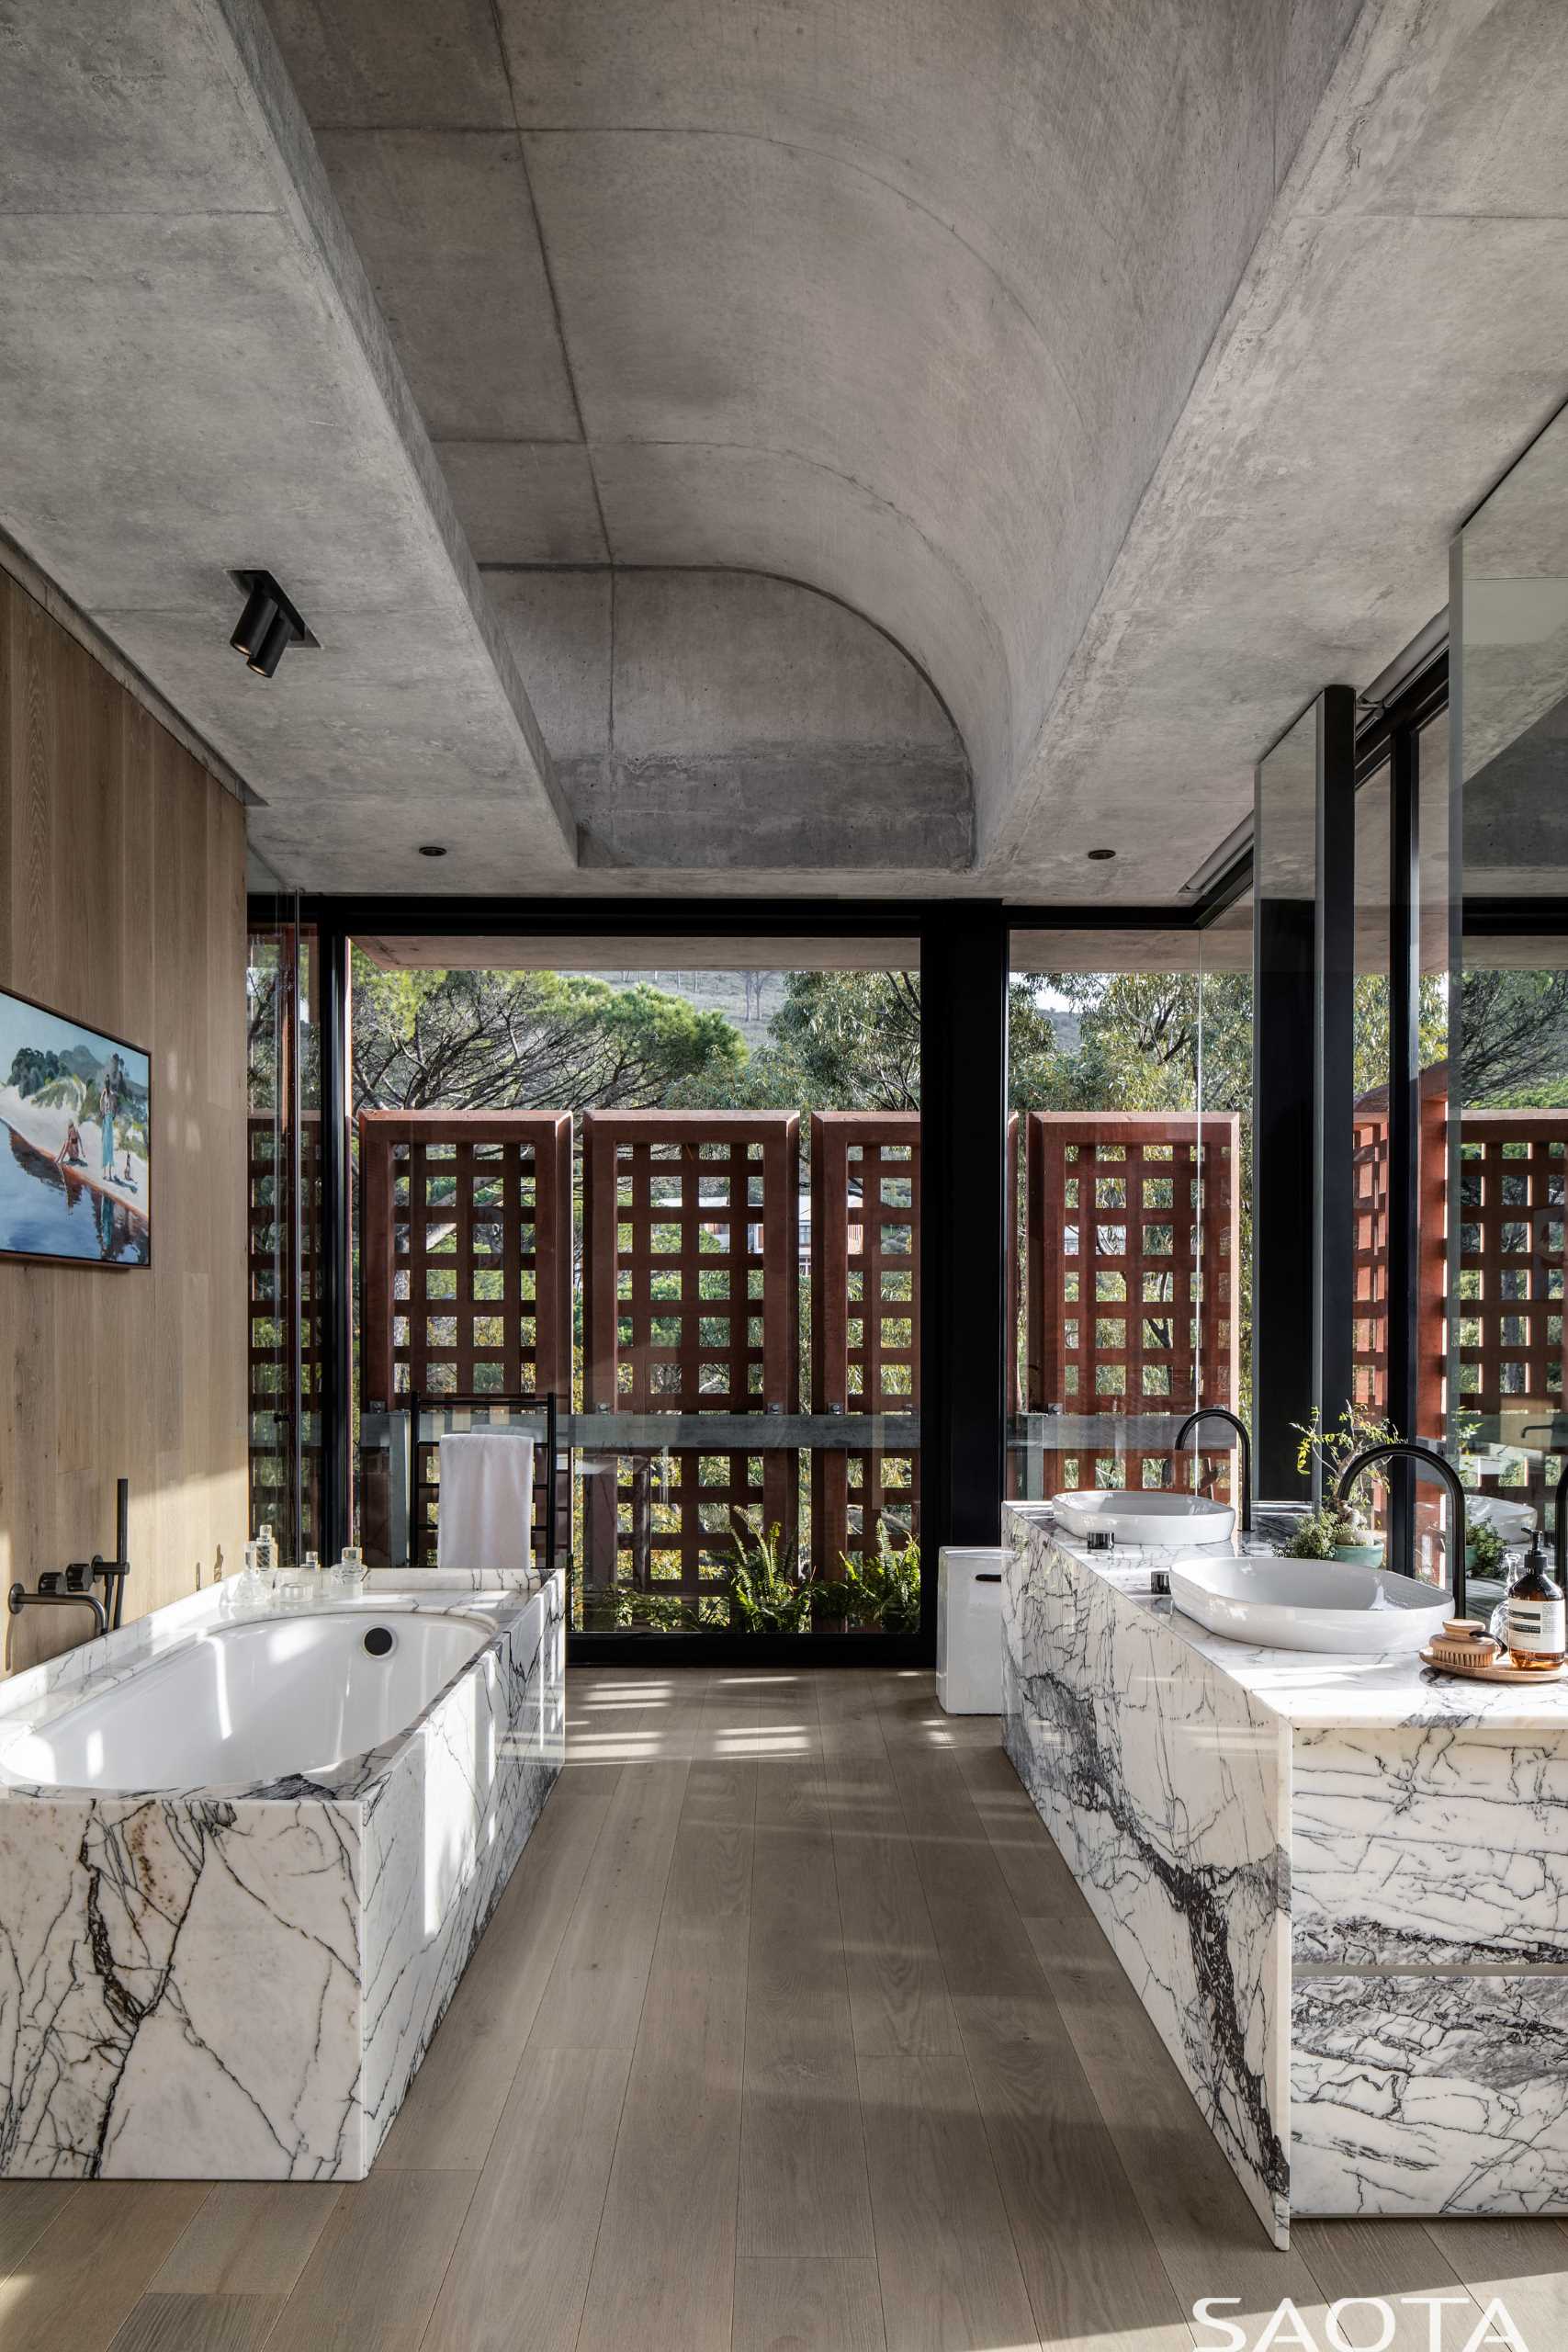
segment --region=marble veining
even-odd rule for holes
[[[1468,1685],[1433,1675],[1415,1656],[1328,1657],[1235,1645],[1184,1618],[1150,1582],[1172,1555],[1132,1546],[1091,1555],[1040,1518],[1009,1511],[1004,1605],[1004,1734],[1010,1755],[1245,2188],[1281,2245],[1294,2215],[1568,2212],[1568,1687]]]
[[[1283,2231],[1289,2169],[1284,2124],[1285,1880],[1280,1726],[1218,1678],[1183,1676],[1180,1649],[1156,1615],[1125,1610],[1097,1578],[1066,1575],[1049,1556],[1049,1540],[1035,1529],[1004,1576],[1004,1740],[1009,1753],[1242,2184],[1270,2231]]]
[[[1427,1727],[1370,1731],[1359,1725],[1298,1730],[1293,1740],[1292,1823],[1294,1884],[1292,1946],[1298,1962],[1385,1966],[1568,1966],[1568,1742],[1479,1727],[1460,1737],[1447,1722]]]
[[[395,1739],[322,1775],[233,1790],[103,1795],[0,1786],[0,2176],[41,2177],[362,2178],[546,1800],[563,1754],[564,1603],[561,1578],[480,1600],[472,1583],[425,1583],[410,1604],[406,1578],[389,1578],[373,1598],[479,1619],[486,1645]],[[45,1723],[59,1707],[115,1686],[213,1622],[222,1595],[209,1590],[18,1678],[0,1692],[0,1725]]]
[[[1379,1974],[1297,1978],[1292,2003],[1292,2199],[1303,2213],[1400,2215],[1555,2213],[1568,2210],[1568,1978],[1562,1975]]]

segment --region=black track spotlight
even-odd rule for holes
[[[260,648],[279,613],[279,597],[275,586],[265,575],[260,575],[250,592],[240,621],[229,641],[251,660]]]
[[[257,646],[247,653],[247,666],[253,673],[269,678],[273,676],[293,636],[292,628],[287,614],[278,611]]]
[[[274,577],[265,571],[237,571],[231,575],[247,595],[243,612],[230,642],[245,655],[247,668],[254,673],[271,679],[289,645],[317,646],[318,642]]]

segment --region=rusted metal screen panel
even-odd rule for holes
[[[476,1114],[366,1112],[359,1118],[362,1253],[361,1396],[367,1407],[394,1408],[420,1400],[556,1397],[569,1410],[572,1395],[572,1124],[570,1114],[548,1112]],[[435,1442],[415,1434],[411,1551],[422,1562],[436,1556],[439,1503]],[[390,1517],[387,1456],[363,1463],[364,1535],[370,1556],[384,1555]],[[543,1519],[536,1513],[536,1548],[543,1557]]]
[[[1416,1433],[1438,1442],[1445,1435],[1448,1370],[1448,1211],[1449,1169],[1448,1101],[1444,1094],[1426,1093],[1421,1102],[1418,1183],[1420,1192]]]
[[[373,1111],[359,1114],[362,1215],[362,1393],[367,1404],[392,1406],[411,1396],[483,1393],[571,1398],[571,1118],[558,1113],[424,1114]]]
[[[289,1266],[288,1142],[270,1114],[252,1114],[248,1122],[247,1227],[248,1448],[251,1526],[269,1521],[279,1531],[291,1524],[293,1379],[291,1367],[298,1339],[298,1315]]]
[[[1235,1405],[1238,1396],[1240,1256],[1237,1116],[1031,1112],[1025,1116],[1027,1401],[1031,1411],[1113,1415],[1181,1413],[1198,1403]],[[1170,1482],[1168,1453],[1123,1450],[1110,1443],[1046,1453],[1047,1491],[1067,1476],[1089,1487],[1112,1475],[1134,1486]],[[1204,1454],[1204,1478],[1227,1478],[1229,1454]]]
[[[1560,1114],[1529,1111],[1464,1113],[1461,1123],[1458,1301],[1460,1408],[1495,1425],[1506,1442],[1517,1442],[1528,1428],[1533,1430],[1533,1444],[1551,1451],[1547,1425],[1562,1413],[1564,1397],[1564,1286],[1568,1272],[1564,1188],[1568,1167],[1568,1119]]]
[[[1424,1087],[1420,1105],[1416,1435],[1439,1443],[1445,1432],[1448,1331],[1448,1101],[1442,1092]],[[1356,1400],[1381,1414],[1387,1411],[1388,1194],[1390,1156],[1386,1113],[1380,1102],[1357,1115],[1354,1132],[1355,1276],[1354,1384]],[[1499,1411],[1500,1379],[1486,1380],[1507,1360],[1501,1334],[1519,1266],[1505,1268],[1495,1246],[1500,1233],[1505,1176],[1501,1159],[1495,1159],[1489,1180],[1477,1123],[1496,1116],[1521,1123],[1493,1138],[1500,1154],[1506,1142],[1527,1143],[1532,1133],[1547,1142],[1568,1134],[1568,1122],[1538,1112],[1515,1114],[1465,1114],[1462,1132],[1478,1137],[1474,1185],[1495,1195],[1472,1238],[1475,1246],[1463,1280],[1475,1300],[1467,1360],[1477,1364],[1475,1395],[1493,1400],[1469,1408],[1490,1415]]]
[[[799,1119],[794,1113],[591,1112],[584,1117],[584,1401],[587,1410],[757,1416],[789,1412],[798,1391]],[[794,1536],[797,1521],[798,1453],[781,1447],[745,1451],[731,1447],[587,1461],[585,1590],[623,1581],[722,1615],[736,1510]]]
[[[1352,1161],[1353,1268],[1352,1378],[1355,1402],[1382,1417],[1387,1409],[1388,1269],[1390,1139],[1386,1115],[1357,1116],[1354,1124]]]
[[[911,1113],[816,1113],[811,1116],[811,1410],[852,1418],[919,1410],[920,1116]],[[818,1448],[812,1458],[812,1550],[818,1574],[835,1576],[842,1555],[874,1555],[884,1518],[895,1543],[919,1532],[919,1468],[918,1452]]]
[[[299,1283],[296,1285],[293,1247],[294,1179],[290,1136],[267,1112],[248,1118],[247,1191],[247,1260],[248,1443],[251,1525],[270,1522],[284,1542],[292,1521],[293,1364],[299,1357],[304,1435],[302,1449],[302,1538],[307,1547],[315,1546],[320,1457],[320,1348],[318,1310],[320,1258],[320,1123],[318,1114],[307,1114],[300,1123],[300,1224]]]

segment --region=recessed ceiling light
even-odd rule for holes
[[[1117,854],[1113,849],[1102,847],[1089,850],[1087,854],[1090,861],[1106,861],[1113,859]]]
[[[243,571],[231,575],[246,594],[245,607],[229,642],[245,655],[247,668],[254,674],[272,678],[287,649],[293,644],[316,646],[318,642],[276,579],[265,571]]]
[[[419,845],[417,854],[427,858],[442,858],[447,854],[446,847],[439,844],[427,843]]]

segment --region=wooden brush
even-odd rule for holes
[[[1481,1621],[1465,1618],[1445,1621],[1442,1634],[1433,1637],[1427,1653],[1432,1663],[1458,1670],[1474,1670],[1495,1664],[1503,1654],[1499,1645]]]

